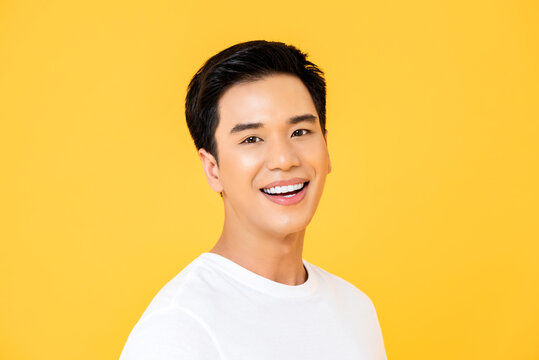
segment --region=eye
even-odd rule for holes
[[[258,137],[254,136],[251,136],[247,138],[240,143],[252,143],[259,142],[255,140],[258,139],[261,141],[262,140]]]
[[[299,130],[295,130],[292,135],[294,136],[296,133],[296,136],[299,136],[304,135],[310,133],[310,130],[304,129],[297,129]]]

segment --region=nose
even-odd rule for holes
[[[267,166],[269,170],[279,169],[284,171],[288,170],[293,167],[300,165],[300,159],[295,148],[290,142],[285,139],[273,139],[267,148],[266,159]]]

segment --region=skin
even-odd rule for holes
[[[332,170],[327,145],[327,131],[322,132],[314,103],[306,87],[297,76],[276,73],[256,81],[235,84],[223,93],[218,104],[219,122],[215,135],[219,157],[219,166],[211,154],[201,147],[199,154],[210,187],[216,192],[222,192],[225,214],[222,234],[214,247],[209,251],[225,257],[253,272],[276,282],[288,285],[298,285],[307,281],[307,274],[302,262],[302,255],[305,230],[315,212],[322,194],[327,174]],[[279,205],[267,199],[260,189],[274,181],[291,179],[295,177],[306,178],[309,182],[305,196],[299,203],[292,205]],[[262,122],[262,127],[230,133],[232,128],[239,123],[253,123]],[[294,116],[312,114],[315,121],[303,121],[291,125],[288,120]]]

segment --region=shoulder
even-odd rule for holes
[[[199,290],[200,285],[204,283],[199,280],[204,276],[205,271],[203,262],[202,264],[197,257],[182,270],[162,287],[153,298],[142,315],[139,321],[140,322],[154,313],[165,312],[177,308],[188,308],[187,303],[191,298],[196,297]]]
[[[158,359],[162,360],[186,358],[209,359],[215,359],[220,357],[220,352],[214,340],[211,332],[203,322],[188,310],[171,305],[154,311],[148,314],[137,323],[130,334],[120,356],[120,360],[143,360]]]
[[[314,267],[314,269],[322,280],[321,289],[321,295],[324,297],[327,304],[332,304],[336,314],[343,316],[346,322],[350,324],[356,329],[358,334],[362,334],[362,338],[365,343],[365,348],[374,349],[380,354],[385,354],[383,339],[376,309],[370,297],[355,285],[348,281],[319,267]]]
[[[325,289],[333,293],[338,297],[342,299],[353,303],[356,305],[362,305],[370,309],[374,309],[374,304],[368,295],[354,284],[318,266],[309,263],[311,267],[317,274],[325,286]]]
[[[195,259],[162,287],[149,304],[129,335],[121,356],[120,360],[164,359],[192,358],[203,359],[218,359],[219,350],[213,338],[212,332],[207,325],[197,314],[193,305],[199,303],[205,291],[206,279],[211,275],[199,260]]]

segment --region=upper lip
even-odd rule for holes
[[[267,189],[278,186],[283,186],[296,184],[303,183],[307,182],[308,180],[304,178],[299,178],[295,177],[297,178],[293,178],[286,180],[280,180],[272,182],[262,188]]]

